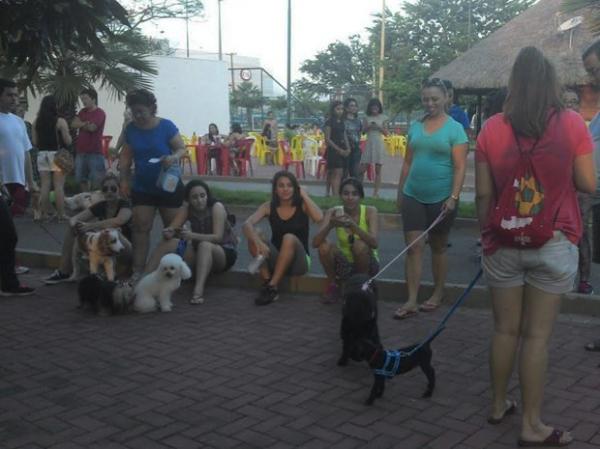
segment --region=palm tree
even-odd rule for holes
[[[600,0],[563,0],[562,9],[566,12],[573,12],[585,7],[589,7],[589,13],[586,13],[585,17],[586,23],[591,33],[595,35],[600,35]]]

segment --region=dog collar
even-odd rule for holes
[[[402,353],[399,351],[393,351],[385,350],[385,359],[384,363],[382,367],[374,370],[374,373],[379,376],[382,376],[388,378],[392,378],[397,374],[402,356]]]

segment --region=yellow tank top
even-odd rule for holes
[[[338,241],[338,245],[342,253],[350,262],[354,262],[353,256],[349,239],[350,234],[347,229],[342,227],[337,227],[336,232]],[[360,212],[358,225],[360,229],[366,232],[369,232],[369,228],[367,220],[366,208],[367,206],[360,204]],[[373,249],[373,254],[378,261],[378,251]],[[354,239],[360,239],[360,235],[354,234]]]

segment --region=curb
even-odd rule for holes
[[[561,306],[561,313],[581,315],[589,317],[600,317],[600,295],[585,295],[574,293],[566,294]],[[281,286],[281,291],[296,294],[319,295],[323,292],[325,279],[323,275],[310,274],[303,276],[293,277],[285,279]],[[211,278],[208,285],[221,287],[245,289],[259,289],[260,283],[256,276],[244,271],[233,270]],[[57,269],[59,265],[60,253],[43,251],[17,250],[17,256],[20,263],[26,266],[37,268]],[[406,282],[383,278],[377,281],[379,289],[379,296],[381,300],[399,302],[400,298],[407,297]],[[464,307],[484,309],[490,308],[491,303],[487,287],[476,285],[463,303]],[[463,284],[447,283],[445,296],[453,301],[460,296],[467,286]],[[421,284],[420,297],[425,297],[433,292],[433,284],[425,282]]]

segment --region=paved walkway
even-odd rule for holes
[[[89,316],[76,309],[75,285],[40,287],[34,297],[0,300],[0,448],[84,449],[225,448],[361,448],[508,449],[516,446],[520,413],[496,427],[485,423],[489,405],[488,348],[492,321],[489,311],[461,309],[433,345],[438,384],[432,399],[420,399],[426,381],[421,372],[412,372],[389,382],[383,399],[370,408],[364,405],[372,377],[365,364],[353,363],[343,369],[334,365],[341,349],[338,335],[340,307],[320,305],[314,297],[285,295],[280,302],[260,309],[252,304],[253,291],[210,288],[204,306],[191,306],[183,300],[192,294],[188,283],[175,295],[175,310],[169,314],[132,315],[110,318]],[[581,346],[596,335],[600,321],[573,316],[561,316],[552,340],[544,415],[547,422],[571,429],[576,440],[571,449],[600,448],[600,355],[586,353]],[[398,323],[390,318],[395,304],[380,303],[380,330],[387,347],[406,345],[427,334],[441,316],[443,311]],[[42,272],[25,275],[25,281],[35,285]],[[511,397],[520,398],[515,379],[510,384]]]

